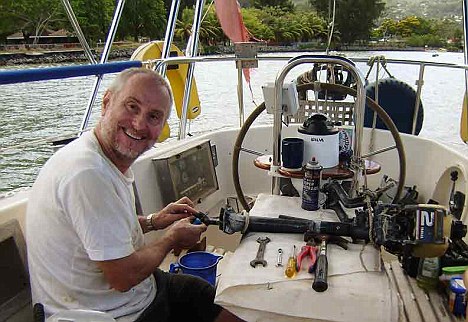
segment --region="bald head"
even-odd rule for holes
[[[116,94],[121,91],[130,78],[136,75],[147,75],[154,79],[154,83],[155,85],[164,87],[167,91],[169,95],[170,101],[170,106],[174,105],[173,104],[173,97],[170,85],[168,83],[160,74],[155,71],[145,68],[142,67],[138,68],[130,68],[123,71],[118,74],[109,87],[108,90]]]

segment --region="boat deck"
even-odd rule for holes
[[[429,322],[462,321],[464,319],[456,317],[448,311],[448,304],[445,295],[440,293],[436,290],[426,292],[418,286],[415,279],[407,275],[398,261],[384,262],[385,269],[393,287],[397,291],[399,315],[399,321],[404,322],[408,321],[412,322],[425,321]]]

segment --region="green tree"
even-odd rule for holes
[[[201,23],[200,30],[199,39],[201,43],[206,44],[213,44],[222,41],[224,38],[223,33],[216,16],[214,11],[214,7],[209,8],[205,7],[203,16],[205,16]],[[185,8],[182,13],[181,18],[177,20],[174,35],[175,39],[182,42],[187,42],[191,34],[193,22],[194,13],[194,9],[190,8]],[[210,11],[207,13],[208,9]]]
[[[184,9],[180,18],[181,19],[177,19],[175,31],[174,29],[174,37],[175,39],[185,43],[187,42],[191,34],[191,31],[193,23],[193,13],[194,13],[193,9]]]
[[[274,41],[278,43],[289,43],[294,41],[299,38],[301,34],[296,25],[291,24],[291,22],[284,18],[287,14],[287,11],[279,7],[266,7],[262,10],[264,14],[262,18],[263,23],[267,24],[270,28],[273,33],[274,37]]]
[[[335,28],[340,33],[342,43],[351,43],[357,40],[368,40],[375,23],[382,13],[385,7],[384,3],[380,0],[336,0]],[[320,0],[309,0],[311,6],[315,8],[322,16],[327,17],[329,16],[330,6],[332,2]]]
[[[460,41],[463,34],[463,29],[461,25],[457,21],[450,19],[444,18],[446,19],[438,19],[433,21],[433,29],[437,34],[445,39],[449,40],[450,39],[453,41]]]
[[[274,40],[274,34],[270,27],[265,23],[261,19],[263,11],[261,9],[253,8],[243,8],[241,10],[244,23],[246,27],[252,35],[256,38],[260,40],[266,41],[270,41]]]
[[[92,44],[96,43],[99,40],[104,41],[107,35],[114,11],[115,7],[115,0],[95,0],[91,1],[87,0],[72,0],[71,5],[86,39]],[[66,23],[65,28],[69,30],[73,30],[67,18],[65,18]]]
[[[326,34],[326,22],[314,12],[310,11],[301,11],[289,12],[278,7],[266,7],[262,9],[250,8],[241,10],[246,26],[253,36],[266,41],[278,43],[286,43],[302,41],[308,41],[325,38]]]
[[[290,0],[253,0],[252,3],[253,3],[253,7],[257,8],[272,7],[276,7],[280,8],[284,11],[288,11],[289,12],[294,11],[295,5],[294,7],[294,3]]]
[[[165,27],[167,22],[166,17],[166,13],[163,1],[161,0],[133,0],[126,2],[119,27],[118,34],[121,39],[127,38],[128,36],[132,37],[134,41],[138,41],[139,37],[148,37],[152,39],[159,39],[163,37],[165,32]]]
[[[195,4],[196,4],[196,0],[180,0],[178,15],[179,19],[182,15],[182,13],[185,8],[190,8],[188,9],[194,8]],[[164,5],[167,13],[169,14],[173,0],[164,0]]]
[[[463,31],[461,25],[457,21],[449,19],[428,19],[416,16],[409,16],[399,20],[384,19],[380,26],[375,30],[375,37],[396,38],[405,41],[408,46],[421,47],[425,46],[434,47],[449,47],[452,49],[458,49],[462,47],[461,43],[463,35]]]
[[[205,9],[204,18],[201,25],[199,38],[201,42],[205,44],[212,45],[223,42],[227,40],[227,38],[224,34],[217,17],[214,6],[209,6],[211,7]]]
[[[420,17],[410,16],[405,18],[398,21],[396,28],[396,33],[402,37],[408,37],[414,35],[420,35],[427,34],[432,32],[431,25],[430,21]]]
[[[26,43],[36,42],[38,38],[34,38],[31,42],[31,36],[39,36],[48,28],[59,20],[63,18],[63,9],[60,3],[54,0],[37,0],[33,1],[21,0],[2,0],[0,3],[0,19],[2,22],[0,25],[0,34],[6,35],[4,34],[16,31],[21,31],[25,39]]]
[[[424,46],[433,47],[438,47],[438,48],[442,47],[446,45],[446,42],[440,37],[436,35],[432,34],[421,35],[417,34],[412,35],[406,39],[406,44],[411,47],[426,47]]]
[[[376,35],[377,37],[387,39],[396,36],[397,32],[397,27],[398,21],[389,18],[385,18],[387,19],[384,19],[380,26],[376,29]]]

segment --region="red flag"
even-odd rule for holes
[[[215,0],[215,6],[218,19],[223,30],[225,35],[234,43],[241,42],[246,42],[250,40],[249,33],[244,24],[239,5],[237,0]],[[244,76],[248,83],[250,83],[250,73],[249,69],[243,69]]]

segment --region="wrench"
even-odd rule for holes
[[[276,266],[278,267],[282,267],[283,266],[282,262],[282,258],[283,250],[280,248],[278,248],[277,262]]]
[[[264,256],[266,245],[266,244],[270,242],[270,239],[267,237],[258,237],[257,241],[260,245],[255,259],[250,262],[250,265],[255,268],[258,264],[261,264],[264,268],[267,264],[267,262],[264,258]]]

